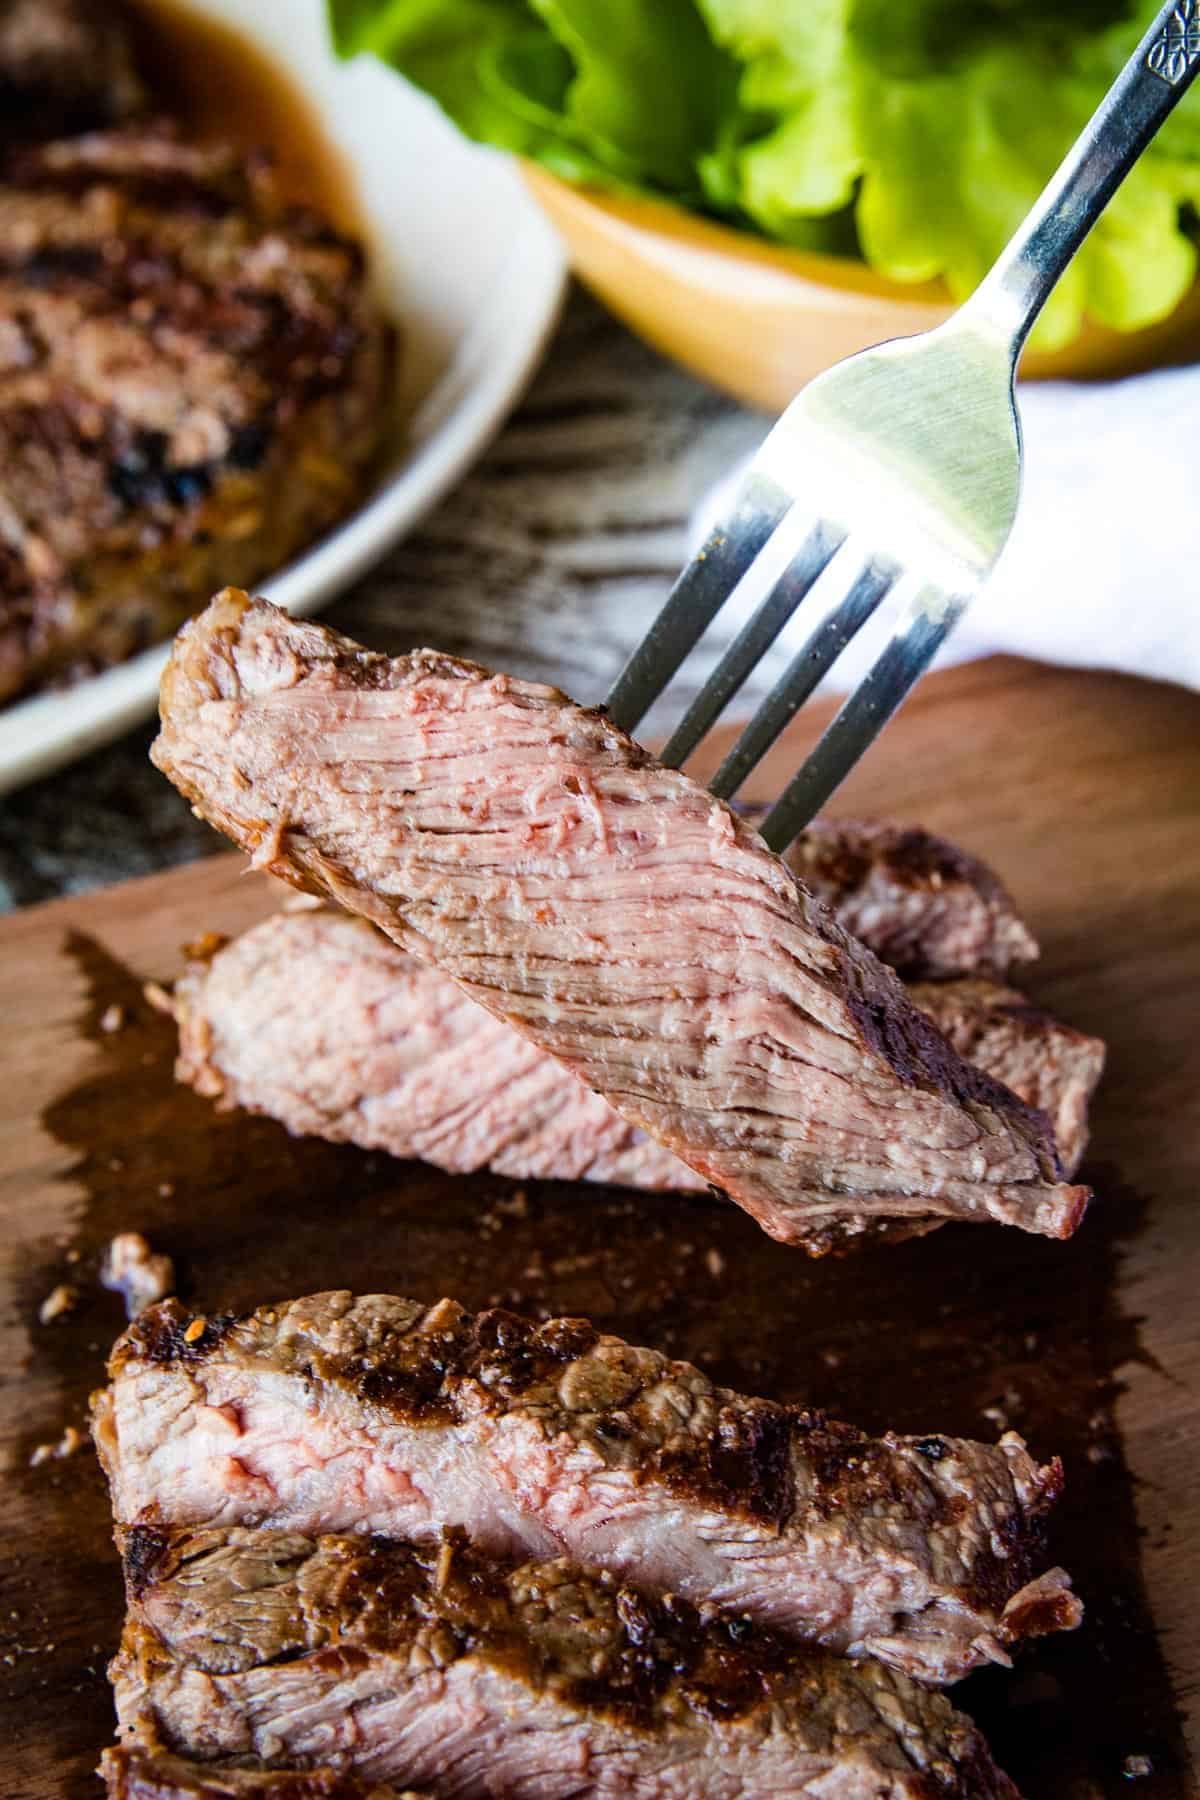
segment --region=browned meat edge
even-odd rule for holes
[[[229,591],[179,635],[162,687],[162,729],[152,755],[197,807],[271,872],[360,912],[568,1066],[621,1112],[745,1207],[771,1234],[819,1253],[872,1232],[912,1233],[948,1217],[993,1218],[1059,1237],[1076,1229],[1088,1192],[1061,1184],[1047,1122],[953,1054],[880,962],[841,931],[746,824],[679,773],[665,770],[604,719],[555,692],[426,652],[389,660]]]
[[[456,1537],[427,1547],[389,1541],[256,1530],[170,1531],[148,1524],[124,1533],[130,1615],[112,1677],[123,1731],[147,1731],[184,1755],[259,1755],[301,1765],[310,1756],[376,1780],[409,1779],[471,1799],[506,1791],[536,1792],[547,1800],[606,1793],[738,1800],[749,1790],[823,1796],[1013,1796],[976,1728],[945,1699],[878,1665],[803,1653],[735,1618],[709,1617],[677,1598],[656,1599],[560,1560],[517,1564],[488,1559]]]
[[[1025,1103],[1043,1112],[1052,1124],[1063,1170],[1071,1176],[1078,1169],[1088,1142],[1088,1108],[1104,1069],[1106,1049],[1103,1041],[1063,1024],[1013,989],[977,978],[914,985],[909,989],[914,1003],[930,1018],[958,1053],[1006,1083]]]
[[[1022,1637],[1075,1626],[1081,1614],[1062,1569],[1046,1569],[1043,1522],[1062,1486],[1061,1465],[1036,1466],[1014,1433],[994,1447],[940,1436],[871,1438],[818,1412],[745,1397],[713,1384],[698,1370],[566,1318],[537,1325],[514,1314],[336,1292],[262,1308],[246,1318],[193,1316],[173,1300],[142,1313],[113,1348],[110,1388],[96,1397],[93,1428],[119,1523],[290,1526],[421,1538],[460,1526],[487,1549],[541,1556],[559,1551],[649,1587],[751,1613],[781,1630],[846,1653],[876,1655],[928,1681],[952,1681]]]
[[[987,864],[949,841],[921,828],[891,822],[839,819],[816,819],[789,849],[785,858],[811,892],[835,909],[842,926],[906,979],[945,980],[969,973],[1003,980],[1013,967],[1035,960],[1039,948],[1005,887]]]
[[[106,1783],[109,1800],[260,1800],[352,1800],[432,1800],[433,1797],[325,1768],[299,1769],[275,1769],[195,1762],[161,1751],[119,1746],[104,1751],[98,1771]]]

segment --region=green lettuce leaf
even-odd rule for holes
[[[699,0],[715,36],[743,65],[742,101],[771,122],[741,150],[740,200],[747,213],[770,235],[787,240],[806,217],[853,199],[861,253],[878,270],[903,283],[943,278],[957,299],[968,296],[1023,218],[1157,8],[1152,2],[1109,9],[1109,26],[1097,32],[1097,6],[949,0],[816,0],[803,8],[761,0]],[[1169,315],[1195,280],[1197,256],[1186,207],[1200,195],[1200,110],[1192,103],[1128,180],[1054,295],[1039,325],[1036,342],[1053,349],[1073,340],[1087,315],[1118,329],[1143,327]]]
[[[501,0],[329,0],[335,45],[342,56],[372,51],[428,91],[468,135],[596,178],[657,190],[687,201],[702,199],[698,155],[717,142],[722,115],[737,109],[737,68],[716,44],[691,0]]]
[[[857,255],[901,283],[943,279],[958,299],[969,294],[1016,227],[1157,10],[1157,0],[328,0],[335,42],[342,55],[374,52],[429,92],[470,136],[537,159],[569,179],[659,194],[791,244]],[[1037,334],[1043,348],[1066,345],[1088,316],[1118,329],[1137,329],[1169,314],[1197,277],[1196,217],[1200,209],[1200,101],[1186,100],[1113,202],[1046,309]]]

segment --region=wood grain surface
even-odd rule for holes
[[[181,1291],[204,1306],[235,1305],[338,1284],[590,1314],[605,1326],[694,1358],[746,1389],[815,1402],[867,1426],[993,1435],[1005,1420],[1069,1466],[1054,1552],[1074,1570],[1090,1614],[1082,1632],[1038,1647],[1013,1671],[974,1678],[961,1693],[1030,1797],[1193,1795],[1200,1703],[1200,1331],[1198,1327],[1200,1114],[1200,698],[1123,678],[1062,672],[999,659],[930,678],[840,797],[839,809],[925,822],[990,858],[1011,883],[1044,948],[1028,987],[1038,1000],[1111,1044],[1086,1171],[1099,1197],[1078,1238],[1064,1247],[992,1227],[954,1226],[918,1243],[818,1265],[768,1240],[730,1206],[551,1184],[519,1190],[493,1176],[457,1178],[345,1149],[289,1140],[273,1123],[222,1115],[171,1082],[172,1030],[143,999],[142,982],[176,975],[181,944],[209,930],[236,931],[274,907],[278,893],[226,856],[0,921],[0,1205],[4,1221],[0,1326],[0,1702],[0,1789],[14,1800],[94,1792],[90,1770],[112,1724],[102,1668],[119,1631],[120,1599],[101,1480],[89,1451],[30,1465],[32,1451],[78,1425],[121,1317],[117,1299],[97,1285],[98,1256],[114,1229],[142,1228],[178,1261]],[[815,708],[760,776],[758,798],[778,787],[821,719]],[[78,1289],[74,1310],[41,1325],[38,1304],[62,1282]]]

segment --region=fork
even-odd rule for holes
[[[934,331],[885,343],[836,365],[802,390],[769,433],[736,490],[608,695],[607,709],[615,724],[632,733],[733,593],[743,582],[757,605],[684,715],[660,758],[669,767],[682,766],[819,580],[833,597],[709,784],[717,798],[731,799],[853,638],[891,594],[898,616],[887,641],[759,828],[770,847],[780,853],[813,818],[894,713],[990,574],[1011,533],[1018,509],[1023,457],[1014,378],[1026,339],[1052,290],[1121,182],[1200,71],[1200,0],[1174,0],[1165,7],[1030,214],[972,297]]]

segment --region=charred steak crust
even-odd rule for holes
[[[215,1329],[172,1300],[143,1312],[113,1348],[110,1389],[96,1399],[94,1430],[119,1521],[148,1527],[127,1550],[131,1589],[141,1580],[138,1559],[157,1555],[155,1532],[179,1523],[335,1521],[337,1526],[422,1536],[459,1523],[487,1544],[554,1542],[583,1561],[617,1563],[637,1581],[767,1614],[782,1629],[837,1649],[877,1655],[930,1681],[953,1680],[1027,1633],[1077,1625],[1081,1610],[1061,1569],[1045,1570],[1044,1520],[1062,1488],[1061,1464],[1037,1467],[1013,1433],[995,1447],[939,1437],[873,1439],[816,1411],[745,1397],[710,1383],[699,1370],[564,1318],[538,1325],[504,1311],[471,1314],[447,1299],[428,1309],[413,1301],[335,1292],[266,1308]],[[455,1513],[439,1446],[469,1460],[470,1506]],[[318,1497],[286,1469],[311,1467],[305,1437],[338,1474]],[[500,1526],[489,1511],[489,1488],[510,1509]],[[194,1485],[186,1494],[174,1475],[185,1456]],[[221,1420],[219,1443],[205,1448],[207,1420]],[[320,1437],[319,1419],[339,1416],[336,1437]],[[658,1520],[671,1520],[667,1562]],[[299,1442],[277,1466],[272,1447]],[[261,1393],[266,1414],[252,1417],[254,1393]],[[409,1502],[418,1488],[429,1496],[414,1513]]]
[[[552,1796],[606,1791],[731,1797],[745,1792],[749,1755],[765,1790],[833,1794],[841,1772],[848,1792],[895,1796],[1013,1796],[975,1727],[944,1698],[887,1669],[797,1649],[740,1619],[707,1615],[674,1596],[658,1599],[560,1560],[519,1564],[485,1557],[457,1536],[432,1545],[236,1528],[171,1534],[150,1586],[138,1589],[113,1674],[122,1726],[185,1749],[198,1734],[211,1754],[253,1753],[269,1741],[273,1755],[303,1761],[316,1738],[352,1769],[394,1778],[401,1760],[418,1781],[448,1780],[464,1796],[484,1795],[537,1771],[537,1791]],[[456,1744],[464,1700],[488,1761],[481,1767]],[[347,1698],[367,1698],[346,1724]]]
[[[12,152],[0,168],[0,698],[109,665],[169,632],[222,581],[267,573],[340,518],[353,503],[379,441],[390,378],[391,336],[368,298],[362,250],[317,216],[279,205],[266,163],[222,145],[188,143],[167,123],[149,123]]]
[[[577,1073],[621,1112],[748,1209],[770,1233],[819,1253],[874,1230],[927,1230],[940,1216],[997,1217],[1052,1236],[1070,1236],[1086,1206],[1087,1190],[1062,1186],[1047,1122],[956,1055],[872,954],[846,936],[746,824],[679,773],[664,770],[604,718],[555,692],[426,651],[389,660],[229,590],[179,636],[162,684],[162,729],[152,756],[199,810],[275,874],[363,914]],[[678,940],[649,956],[668,914]]]
[[[194,1762],[164,1751],[120,1746],[104,1751],[99,1772],[107,1785],[108,1800],[368,1800],[432,1800],[427,1796],[328,1768],[286,1769]]]

